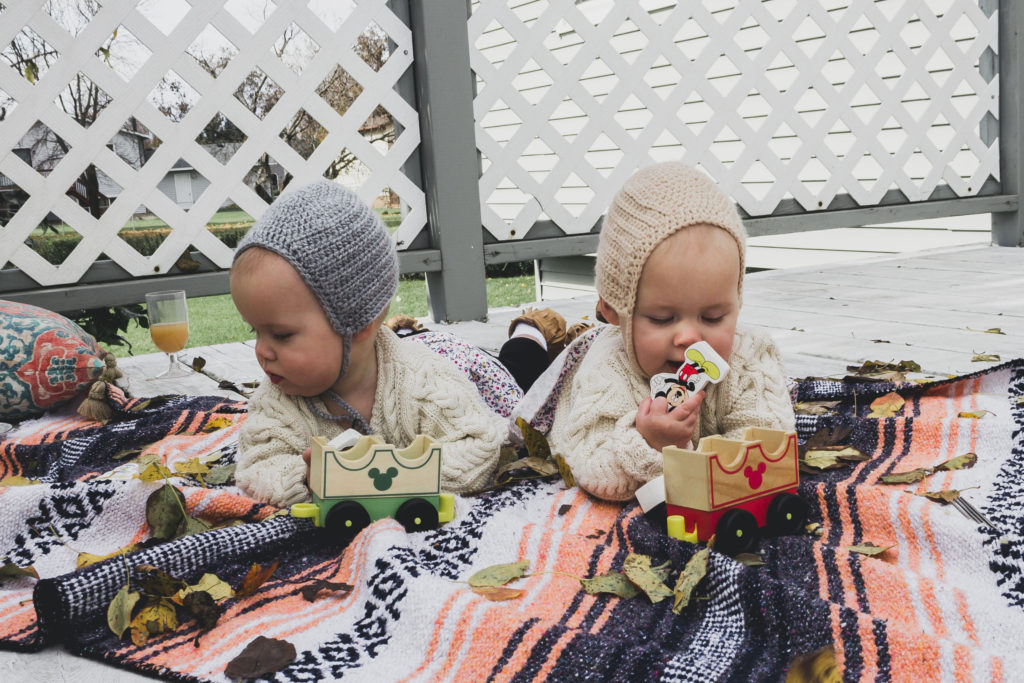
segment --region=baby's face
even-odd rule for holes
[[[656,247],[645,264],[638,285],[637,298],[632,320],[633,347],[640,367],[648,377],[664,372],[676,373],[685,359],[685,349],[698,341],[707,341],[724,360],[729,360],[740,306],[738,297],[739,259],[736,243],[725,230],[709,225],[698,225],[679,230]]]
[[[232,269],[230,280],[231,296],[242,317],[256,332],[256,357],[268,378],[286,394],[300,396],[318,396],[338,381],[344,353],[342,337],[335,332],[318,302],[294,268],[280,256],[269,251],[250,249],[241,256]]]

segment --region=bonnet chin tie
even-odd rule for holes
[[[371,434],[371,429],[367,421],[360,415],[358,411],[333,390],[329,389],[321,395],[322,400],[328,399],[343,409],[348,415],[334,415],[320,408],[311,397],[306,397],[306,402],[311,411],[322,418],[336,422],[349,421],[352,428],[364,434]],[[351,339],[349,335],[343,335],[344,350],[342,368],[338,377],[339,381],[347,372],[351,348]]]

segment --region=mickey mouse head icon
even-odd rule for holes
[[[766,470],[766,465],[764,462],[760,462],[757,466],[756,470],[751,466],[748,465],[744,470],[744,474],[747,478],[751,489],[756,489],[760,487],[762,483],[763,475]]]
[[[398,474],[398,470],[394,467],[390,467],[382,474],[378,468],[372,468],[368,471],[368,475],[373,481],[375,488],[380,491],[386,491],[391,487],[393,479]]]

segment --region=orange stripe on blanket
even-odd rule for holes
[[[929,617],[934,633],[939,637],[944,638],[948,637],[948,630],[945,625],[942,609],[937,596],[935,582],[927,578],[921,577],[918,583],[918,587],[925,610]]]
[[[453,593],[446,601],[440,612],[439,616],[435,619],[433,632],[423,659],[419,666],[406,678],[400,680],[407,681],[417,678],[431,663],[439,648],[442,633],[447,630],[445,626],[448,620],[449,616],[454,610],[454,606],[459,599],[465,597],[457,593]]]
[[[37,622],[37,615],[32,600],[32,588],[27,588],[22,591],[11,591],[0,604],[0,622],[3,626],[4,634],[13,634],[24,629],[31,627]]]
[[[445,668],[435,674],[431,680],[439,680],[447,677],[448,672],[454,670],[453,681],[482,681],[490,674],[503,650],[515,634],[526,622],[526,615],[504,603],[493,603],[502,607],[503,611],[491,610],[487,617],[487,632],[474,639],[461,659],[456,656],[460,651],[463,638],[452,644],[445,662]],[[526,628],[516,648],[500,672],[495,675],[494,680],[501,681],[508,680],[523,669],[542,636],[547,632],[550,624],[540,621]]]
[[[970,613],[970,607],[962,590],[958,588],[953,588],[953,593],[957,608],[958,613],[961,619],[963,629],[971,641],[975,644],[980,646],[980,641]]]
[[[972,681],[973,677],[971,673],[972,663],[971,651],[965,646],[957,643],[954,647],[954,672],[956,680],[962,683],[968,683]]]

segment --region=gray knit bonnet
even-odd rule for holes
[[[386,308],[397,290],[398,262],[394,242],[374,211],[349,190],[332,181],[321,179],[286,192],[273,202],[239,243],[234,257],[235,261],[247,248],[260,247],[278,254],[295,268],[319,302],[334,330],[345,338],[366,327]]]
[[[397,290],[398,262],[394,242],[374,211],[349,190],[332,181],[318,180],[284,193],[272,203],[239,243],[234,256],[234,261],[250,247],[259,247],[278,254],[294,267],[316,298],[334,330],[342,337],[344,353],[339,378],[347,373],[350,358],[352,335],[370,324],[387,306]],[[369,424],[353,407],[331,389],[324,394],[348,413],[352,426],[364,433],[370,433]],[[309,408],[325,419],[340,419],[323,411],[308,397]],[[268,291],[272,291],[273,283],[268,283]]]

